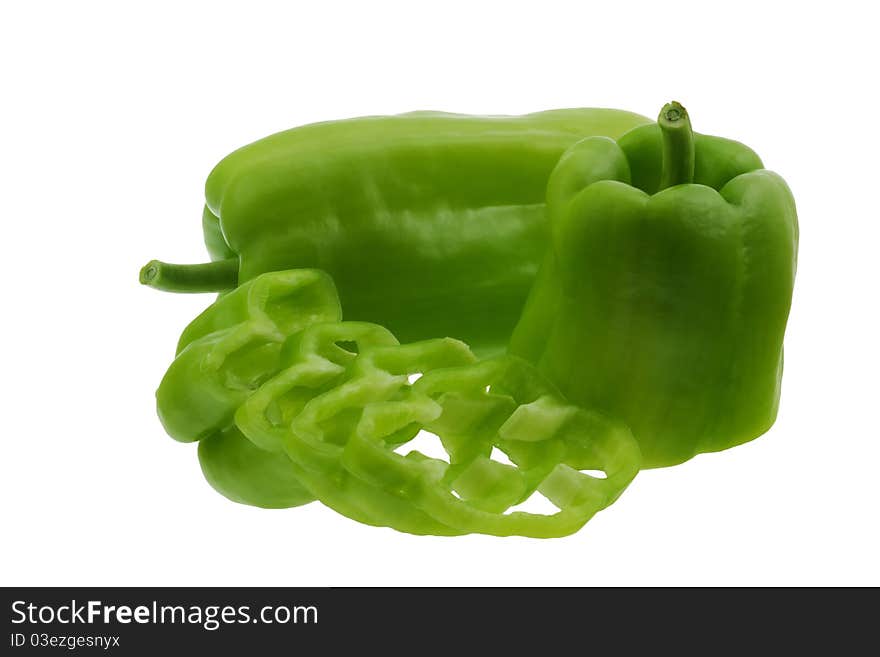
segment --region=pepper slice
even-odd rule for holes
[[[579,529],[594,513],[613,502],[639,470],[638,447],[626,427],[565,403],[531,366],[512,356],[478,362],[465,344],[451,339],[431,340],[405,345],[381,344],[383,328],[363,323],[343,323],[308,328],[295,340],[291,366],[266,383],[238,409],[235,424],[256,444],[271,450],[283,445],[302,483],[325,504],[356,520],[418,534],[479,533],[547,537],[567,535]],[[436,433],[450,458],[449,463],[412,451],[405,456],[394,452],[423,429]],[[561,510],[550,516],[508,510],[538,490]],[[508,454],[513,465],[499,464],[490,458],[495,447]],[[358,355],[339,353],[339,341],[356,342]],[[607,478],[595,478],[579,470],[604,470]],[[303,404],[303,388],[319,393]],[[408,380],[416,372],[424,375],[412,385]]]
[[[255,444],[268,451],[284,450],[299,481],[324,504],[349,518],[375,526],[389,526],[412,534],[454,535],[464,533],[438,522],[403,498],[351,475],[343,466],[344,447],[357,428],[362,406],[374,400],[386,399],[406,384],[406,377],[385,371],[375,372],[370,376],[358,376],[360,353],[372,346],[396,348],[399,357],[424,366],[472,362],[475,358],[463,343],[448,339],[400,347],[395,337],[383,327],[369,323],[343,322],[312,325],[285,345],[283,358],[289,365],[248,397],[235,413],[235,425]],[[388,438],[389,444],[402,444],[417,434],[419,426],[412,423]],[[321,398],[333,407],[333,413],[312,403]],[[355,388],[347,382],[354,376],[359,384]]]
[[[401,490],[414,504],[442,522],[462,530],[501,536],[516,535],[545,538],[567,535],[580,529],[595,513],[613,503],[639,471],[639,450],[628,428],[598,414],[568,404],[525,361],[509,355],[467,366],[429,371],[412,386],[411,397],[401,402],[387,402],[368,405],[352,440],[346,445],[345,467],[370,482]],[[396,431],[405,418],[400,405],[427,405],[431,400],[443,410],[436,418],[426,420],[422,428],[438,437],[450,460],[448,464],[413,451],[405,456],[388,449],[384,436]],[[560,510],[551,516],[512,509],[538,491]],[[492,459],[495,448],[507,455],[508,464]]]
[[[313,323],[340,320],[341,311],[332,280],[323,272],[316,270],[293,270],[262,275],[220,298],[193,321],[184,331],[179,343],[177,356],[167,371],[157,391],[157,411],[169,436],[182,442],[200,441],[199,456],[204,474],[213,487],[232,500],[264,507],[284,507],[302,504],[313,499],[289,471],[287,456],[260,451],[232,428],[234,410],[263,382],[280,369],[282,346],[287,338]]]

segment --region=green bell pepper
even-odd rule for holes
[[[512,117],[487,117],[425,112],[318,123],[275,134],[231,153],[216,166],[207,180],[203,227],[212,262],[200,265],[171,265],[154,260],[141,270],[142,283],[171,291],[224,291],[267,271],[317,267],[329,273],[336,283],[347,319],[384,324],[403,342],[450,335],[467,341],[478,354],[503,353],[549,241],[543,200],[548,177],[565,149],[586,135],[617,136],[649,120],[633,113],[606,109],[565,109]]]
[[[256,278],[217,300],[185,329],[179,343],[177,356],[168,369],[157,390],[157,411],[168,435],[182,442],[200,441],[199,456],[203,472],[213,487],[234,501],[270,508],[300,505],[313,499],[299,483],[290,469],[286,455],[262,451],[242,437],[233,426],[233,415],[238,406],[263,382],[280,369],[282,347],[287,338],[311,324],[341,320],[341,311],[332,281],[325,273],[313,269],[269,273]]]
[[[510,351],[532,361],[571,401],[626,421],[639,442],[646,468],[683,462],[698,453],[721,450],[757,437],[771,427],[777,413],[783,362],[783,337],[791,302],[796,266],[798,231],[795,203],[783,179],[764,168],[754,152],[733,141],[693,133],[686,110],[674,102],[663,109],[657,124],[637,128],[617,140],[599,137],[584,139],[567,150],[549,179],[547,195],[552,244],[511,341]]]

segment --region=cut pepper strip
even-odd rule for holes
[[[613,502],[639,470],[639,448],[626,427],[565,403],[531,366],[512,356],[477,363],[467,346],[452,339],[432,340],[400,346],[379,344],[369,339],[370,325],[342,323],[309,328],[300,335],[292,366],[268,382],[239,409],[235,420],[242,432],[258,445],[275,448],[282,443],[296,469],[299,479],[321,502],[357,520],[413,533],[479,533],[541,537],[562,536],[576,531],[596,512]],[[436,433],[450,458],[449,463],[413,452],[404,457],[392,451],[415,436],[421,428]],[[305,403],[284,401],[286,396],[315,380],[316,372],[334,370],[332,386]],[[561,510],[550,516],[520,512],[504,513],[538,490]],[[341,340],[357,342],[359,356],[346,357],[347,365],[327,357],[327,347]],[[497,463],[490,458],[494,446],[508,454],[514,466]],[[602,469],[607,478],[595,478],[578,471]],[[414,385],[408,384],[408,375],[425,373]]]
[[[178,348],[178,354],[167,371],[156,393],[158,414],[168,434],[181,442],[197,441],[231,425],[234,411],[260,383],[279,370],[282,345],[287,337],[316,322],[339,321],[341,310],[332,280],[323,272],[316,270],[293,270],[262,275],[220,298],[200,315],[184,330]]]
[[[236,426],[255,444],[266,450],[284,450],[299,481],[321,502],[345,516],[373,526],[390,526],[401,531],[417,534],[454,535],[465,533],[438,522],[403,498],[351,475],[342,465],[343,446],[356,431],[360,407],[372,399],[384,399],[406,383],[406,378],[383,372],[361,381],[358,390],[354,390],[345,382],[356,374],[359,356],[343,347],[352,345],[358,354],[371,345],[380,347],[391,346],[407,358],[410,354],[406,347],[400,347],[393,335],[381,326],[356,321],[313,325],[285,345],[283,359],[290,365],[264,384],[240,406],[235,415]],[[447,362],[456,363],[475,359],[465,345],[453,340],[428,341],[448,345]],[[306,410],[313,400],[325,398],[339,400],[346,408],[325,417]],[[417,424],[403,428],[388,440],[403,443],[415,436],[419,429]],[[302,435],[292,433],[291,427],[294,423],[303,430]],[[428,350],[419,342],[422,351]]]
[[[368,482],[395,491],[444,524],[468,532],[539,537],[563,536],[579,530],[595,513],[613,502],[638,472],[639,450],[627,427],[566,403],[526,363],[513,357],[502,357],[479,363],[427,372],[411,388],[403,400],[367,403],[352,439],[344,446],[343,463],[348,470]],[[385,439],[413,421],[438,436],[450,459],[449,464],[413,451],[405,457],[388,448],[396,442]],[[561,510],[557,514],[547,515],[507,510],[530,497],[537,490]],[[362,380],[369,380],[372,370],[388,372],[391,349],[363,353]],[[508,456],[513,466],[491,460],[492,449],[497,447]],[[315,407],[327,408],[326,398],[314,401],[312,413],[321,413]],[[581,470],[603,470],[605,479],[585,474]],[[432,402],[441,408],[438,414],[432,409]],[[294,433],[301,433],[298,422],[294,424]]]
[[[284,340],[311,323],[322,321],[339,321],[341,310],[332,280],[324,273],[314,269],[267,273],[247,283],[219,299],[188,326],[181,337],[177,357],[169,368],[157,392],[158,413],[169,435],[183,442],[199,441],[199,459],[204,476],[214,489],[233,501],[268,508],[298,506],[313,501],[314,497],[296,480],[286,454],[261,451],[239,433],[232,424],[234,411],[260,383],[278,371]]]

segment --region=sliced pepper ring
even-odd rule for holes
[[[283,360],[290,365],[267,381],[242,404],[235,414],[235,423],[243,434],[255,444],[269,450],[285,449],[298,480],[320,501],[343,515],[367,524],[391,527],[414,534],[454,535],[463,533],[438,522],[402,498],[351,475],[342,465],[343,444],[355,433],[362,406],[374,399],[384,399],[406,385],[406,378],[381,372],[371,378],[357,375],[360,353],[372,346],[402,350],[401,357],[410,358],[412,350],[399,346],[394,336],[381,326],[356,321],[313,325],[285,345]],[[441,361],[443,346],[448,350],[446,357],[451,364],[475,359],[464,344],[450,340],[438,340],[429,345],[420,343],[420,352],[428,352],[430,363]],[[399,431],[393,438],[402,444],[418,433],[419,426],[414,424]],[[326,402],[316,407],[309,407],[318,398]],[[350,384],[353,376],[357,386]]]
[[[235,424],[248,427],[247,437],[257,446],[266,451],[283,453],[289,432],[289,424],[311,399],[344,381],[348,370],[357,357],[357,352],[348,350],[346,346],[356,349],[367,345],[398,346],[398,341],[388,330],[378,325],[358,322],[332,322],[314,325],[289,339],[283,347],[281,357],[281,371],[265,382],[240,405],[235,414]]]
[[[470,365],[427,372],[413,385],[409,395],[402,400],[367,404],[353,437],[347,444],[343,457],[345,468],[368,482],[392,490],[443,523],[462,531],[507,536],[555,537],[570,534],[581,528],[596,512],[611,504],[639,471],[639,449],[627,427],[599,415],[567,404],[528,364],[518,358],[506,356]],[[448,464],[413,451],[404,456],[390,449],[398,441],[386,440],[415,416],[408,417],[405,409],[427,407],[432,400],[443,410],[434,418],[422,413],[422,428],[438,436],[450,459]],[[538,491],[560,509],[556,514],[546,515],[510,510]],[[494,447],[505,453],[513,465],[497,462],[491,458]],[[584,474],[582,470],[603,471],[604,478]]]
[[[628,430],[595,414],[565,404],[533,368],[513,356],[478,362],[465,344],[449,339],[432,340],[400,346],[370,342],[368,324],[342,323],[310,327],[297,339],[293,365],[265,384],[238,411],[235,423],[254,443],[269,447],[282,442],[302,483],[323,503],[356,520],[408,532],[452,534],[471,532],[542,537],[561,536],[579,529],[595,512],[613,502],[638,471],[639,451]],[[404,457],[392,451],[412,439],[422,428],[438,434],[451,463],[412,452]],[[537,489],[562,510],[551,516],[505,511],[528,497]],[[359,355],[346,357],[347,367],[327,357],[328,346],[339,341],[355,341]],[[493,462],[490,457],[495,446],[509,454],[514,466]],[[309,386],[316,394],[309,402],[289,393]],[[608,474],[603,480],[578,471],[599,468]],[[416,372],[424,375],[412,386],[407,379]],[[315,385],[322,371],[329,373],[322,385]]]
[[[287,337],[318,321],[339,321],[341,310],[332,280],[323,272],[316,270],[292,270],[259,276],[219,299],[195,319],[184,331],[179,344],[177,356],[168,369],[156,393],[158,414],[168,434],[181,442],[197,441],[231,425],[233,413],[240,403],[267,378],[278,371],[282,345]]]
[[[186,442],[199,441],[198,455],[203,474],[214,489],[233,501],[261,507],[274,508],[297,506],[313,501],[314,497],[297,480],[290,470],[287,455],[260,450],[232,426],[234,411],[260,383],[278,370],[285,339],[315,321],[339,321],[341,310],[332,280],[325,273],[315,270],[294,270],[264,274],[221,297],[186,328],[179,343],[178,355],[169,368],[157,391],[157,409],[166,431],[175,439]]]

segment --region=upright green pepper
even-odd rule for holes
[[[174,291],[223,291],[267,271],[301,268],[322,268],[334,278],[347,319],[375,322],[387,327],[403,342],[449,335],[466,341],[480,354],[504,351],[547,245],[544,197],[548,176],[566,147],[589,135],[616,137],[648,120],[633,113],[604,109],[566,109],[512,117],[484,117],[427,112],[320,123],[278,133],[233,152],[215,167],[206,184],[207,206],[203,215],[205,240],[213,262],[201,265],[169,265],[154,260],[141,270],[142,283]]]
[[[587,138],[568,149],[549,179],[547,197],[552,232],[551,247],[511,342],[511,351],[533,361],[569,400],[625,420],[639,441],[646,468],[680,463],[701,452],[716,451],[747,441],[766,431],[775,420],[780,392],[783,339],[795,277],[798,229],[794,200],[781,177],[762,168],[761,160],[743,144],[693,133],[686,110],[674,102],[664,107],[657,124],[637,128],[616,141],[599,137]]]

